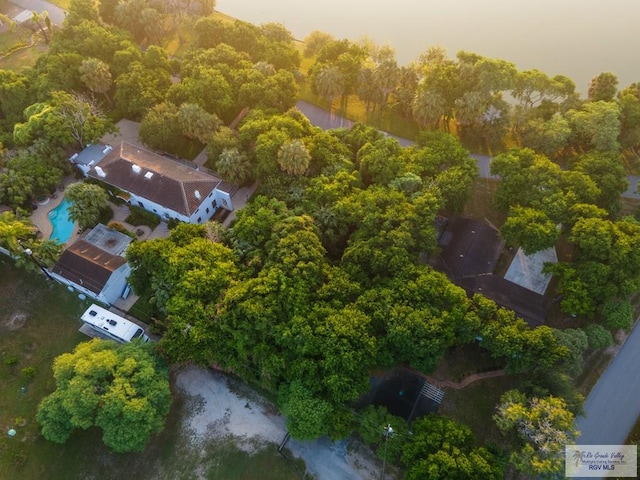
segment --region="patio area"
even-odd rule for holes
[[[59,206],[62,202],[64,198],[64,192],[67,186],[77,181],[71,174],[63,179],[62,183],[54,193],[50,196],[46,202],[38,203],[37,209],[33,211],[29,218],[38,230],[42,239],[49,239],[53,231],[53,226],[48,217],[49,212]],[[76,223],[73,233],[66,243],[71,245],[79,236],[79,229]]]
[[[37,229],[42,239],[49,239],[53,231],[53,226],[47,214],[53,210],[61,204],[64,198],[64,192],[67,186],[77,181],[72,175],[64,178],[61,186],[46,200],[38,203],[38,207],[31,214],[30,219]],[[129,231],[135,233],[138,240],[143,240],[167,237],[169,232],[166,222],[162,222],[153,230],[149,227],[145,225],[135,226],[124,222],[130,213],[129,209],[127,205],[117,205],[110,203],[108,204],[114,213],[112,220],[121,224]],[[76,223],[73,233],[65,244],[70,245],[74,243],[81,235],[78,225]]]

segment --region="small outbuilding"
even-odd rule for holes
[[[120,298],[126,298],[130,292],[130,288],[127,282],[131,270],[124,256],[127,247],[133,239],[128,236],[100,224],[94,228],[67,248],[51,270],[51,274],[55,279],[100,302],[109,305],[113,304]]]

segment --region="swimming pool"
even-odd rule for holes
[[[73,233],[75,223],[69,219],[68,209],[72,204],[64,198],[60,205],[48,213],[48,217],[53,227],[53,230],[49,238],[52,240],[55,239],[62,243],[66,243]]]

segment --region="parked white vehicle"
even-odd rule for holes
[[[121,343],[129,343],[136,339],[142,339],[143,342],[148,342],[149,338],[144,332],[143,328],[132,322],[97,305],[93,304],[81,315],[81,320],[90,327],[96,331],[112,339]]]

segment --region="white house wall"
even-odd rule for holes
[[[190,217],[189,222],[195,224],[199,223],[203,223],[210,219],[221,206],[221,202],[217,199],[216,194],[217,190],[215,188],[202,202]],[[207,207],[210,210],[207,213]]]
[[[50,270],[50,275],[58,281],[63,284],[67,285],[71,287],[75,290],[86,295],[87,296],[96,300],[103,303],[107,303],[105,297],[99,294],[96,294],[92,291],[79,284],[77,284],[62,276]]]
[[[173,218],[185,222],[190,222],[190,218],[184,215],[144,198],[131,193],[127,191],[130,195],[129,203],[134,206],[140,207],[150,212],[158,214],[162,219]]]
[[[130,274],[130,268],[128,264],[124,264],[118,270],[114,271],[100,293],[97,294],[80,284],[77,284],[62,276],[50,270],[50,275],[62,284],[70,286],[75,290],[102,303],[110,305],[116,302],[126,286],[128,278]]]

